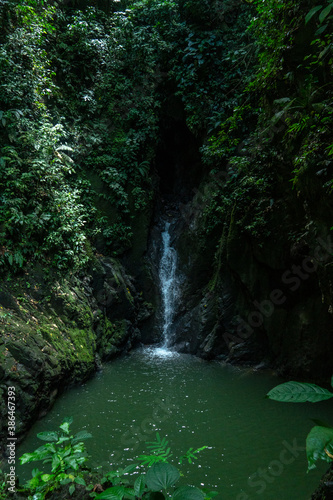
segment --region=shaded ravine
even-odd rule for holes
[[[174,225],[169,221],[163,224],[159,237],[160,247],[158,267],[161,302],[160,329],[163,335],[161,347],[150,347],[136,350],[104,367],[103,371],[81,387],[70,390],[60,398],[46,418],[36,423],[19,453],[31,451],[41,444],[34,435],[39,431],[56,429],[64,415],[73,415],[76,429],[87,429],[95,438],[88,444],[92,467],[116,468],[132,462],[137,455],[146,451],[144,442],[154,440],[155,431],[167,436],[177,457],[190,447],[199,447],[206,444],[209,448],[193,467],[184,466],[185,480],[198,486],[219,490],[218,499],[235,500],[254,499],[263,493],[265,500],[290,500],[290,492],[299,500],[308,500],[326,466],[322,463],[316,472],[306,476],[305,437],[311,425],[307,405],[289,406],[265,400],[264,395],[278,381],[270,373],[258,372],[231,367],[218,362],[207,362],[195,357],[175,352],[172,348],[175,322],[181,299],[181,291],[174,236],[171,231]],[[331,413],[328,401],[311,409],[311,418],[329,418]]]

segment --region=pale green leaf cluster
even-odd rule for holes
[[[218,493],[186,485],[175,487],[181,476],[181,474],[177,467],[167,461],[173,456],[165,436],[161,438],[158,432],[156,436],[156,441],[148,442],[147,446],[153,455],[143,455],[137,458],[141,465],[134,463],[124,468],[107,471],[100,481],[101,485],[111,485],[100,493],[96,493],[93,484],[86,485],[85,475],[83,467],[87,460],[85,447],[82,441],[91,437],[90,433],[84,430],[72,435],[69,430],[73,418],[66,418],[59,427],[61,431],[47,431],[37,434],[38,438],[47,443],[31,453],[26,453],[20,458],[21,464],[37,461],[47,464],[51,467],[50,473],[46,473],[34,468],[32,477],[26,485],[26,491],[33,493],[33,500],[44,500],[49,494],[67,486],[69,495],[73,495],[77,486],[84,487],[91,497],[97,500],[113,500],[150,498],[155,500],[169,498],[176,500],[210,500]],[[208,447],[204,446],[194,451],[192,447],[180,458],[179,463],[186,459],[191,463],[195,455]],[[148,469],[144,470],[146,465]]]
[[[82,474],[82,467],[88,459],[84,443],[82,441],[92,437],[87,431],[81,431],[72,436],[70,433],[70,426],[73,420],[72,418],[66,418],[59,427],[61,431],[47,431],[37,434],[37,438],[47,442],[32,453],[26,453],[20,457],[21,464],[40,461],[51,466],[51,473],[45,473],[37,469],[33,470],[32,477],[27,484],[27,489],[33,491],[35,499],[42,500],[51,492],[60,486],[69,484],[69,492],[71,496],[75,490],[75,485],[80,485],[87,486]]]

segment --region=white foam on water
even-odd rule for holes
[[[173,351],[167,348],[162,346],[163,347],[145,347],[143,351],[152,357],[165,358],[169,358],[181,356],[175,351]]]

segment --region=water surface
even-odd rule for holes
[[[180,466],[190,484],[218,489],[220,500],[244,500],[251,499],[274,500],[308,500],[326,468],[324,463],[315,471],[306,474],[305,437],[312,426],[311,417],[333,422],[331,401],[314,404],[282,404],[264,398],[265,394],[280,381],[269,374],[227,366],[217,362],[207,362],[189,355],[181,355],[164,349],[144,348],[104,366],[103,371],[82,386],[70,390],[61,397],[47,416],[35,424],[26,440],[18,450],[18,457],[24,452],[33,450],[43,443],[35,437],[37,432],[57,429],[64,416],[73,416],[74,420],[72,426],[74,431],[85,429],[93,434],[93,439],[86,441],[92,466],[101,465],[106,469],[129,464],[138,454],[148,451],[144,442],[154,440],[157,431],[168,439],[176,459],[190,447],[197,448],[207,444],[208,449],[204,450],[194,464]],[[22,471],[27,466],[17,467]]]

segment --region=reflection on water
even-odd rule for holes
[[[168,439],[173,452],[173,458],[179,457],[191,447],[196,448],[206,445],[210,448],[202,451],[194,464],[180,466],[186,480],[195,485],[219,489],[218,499],[231,500],[259,499],[264,500],[308,500],[325,468],[324,464],[317,470],[306,474],[305,438],[312,425],[310,418],[332,421],[332,403],[328,401],[316,404],[283,404],[265,399],[265,394],[280,381],[267,374],[244,370],[214,362],[207,362],[189,355],[178,354],[167,349],[150,347],[140,350],[104,366],[103,372],[82,386],[70,390],[59,399],[49,414],[35,425],[27,439],[18,451],[18,456],[24,452],[33,450],[42,444],[35,436],[37,432],[57,429],[64,416],[74,416],[73,431],[85,429],[93,434],[93,439],[86,441],[92,466],[101,465],[114,468],[131,462],[138,455],[148,451],[145,442],[154,440],[156,432]]]

